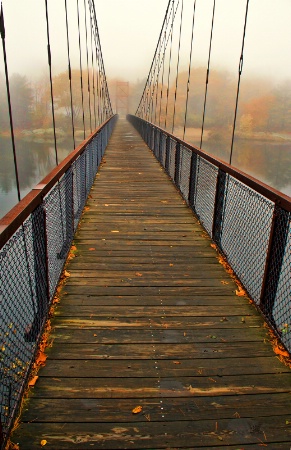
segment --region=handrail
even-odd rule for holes
[[[35,208],[41,204],[44,197],[73,163],[85,150],[87,146],[101,130],[105,128],[108,123],[116,116],[112,116],[102,124],[94,130],[91,135],[78,146],[56,167],[47,175],[16,205],[0,220],[0,250],[8,240]]]
[[[245,291],[249,295],[289,352],[291,351],[291,324],[290,313],[291,271],[291,198],[234,167],[178,138],[159,127],[136,116],[129,115],[128,120],[133,124],[180,191],[184,199],[196,215],[207,232],[225,257],[243,286]]]

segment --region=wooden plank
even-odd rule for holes
[[[164,306],[192,306],[194,310],[198,306],[217,306],[226,305],[229,307],[229,295],[202,295],[198,296],[194,294],[193,295],[189,295],[177,293],[177,295],[148,295],[144,296],[136,295],[119,295],[113,296],[91,295],[86,295],[68,294],[67,292],[65,303],[61,300],[59,307],[63,307],[63,305],[90,306],[94,306],[98,305],[99,307],[106,306],[149,306],[158,304],[162,301]],[[245,301],[241,297],[237,297],[234,306],[241,305],[245,305]],[[248,316],[252,310],[248,308]],[[233,297],[232,293],[229,294]],[[229,312],[229,308],[228,310],[227,315]]]
[[[80,414],[87,423],[104,422],[123,422],[138,423],[147,421],[146,416],[150,417],[151,422],[159,422],[163,411],[164,421],[178,421],[201,420],[214,419],[219,420],[227,418],[231,419],[236,416],[251,418],[253,404],[253,395],[243,395],[208,397],[195,397],[195,401],[191,402],[184,398],[164,398],[161,411],[160,397],[151,399],[139,399],[139,404],[143,407],[142,414],[131,414],[136,405],[136,399],[98,399],[97,403],[95,399],[63,399],[61,404],[58,399],[31,398],[31,408],[23,413],[23,421],[36,423],[44,421],[53,422],[79,422]],[[286,415],[291,415],[290,393],[275,394],[257,394],[256,399],[256,412],[258,416],[265,417],[280,415],[281,408],[285,408]],[[48,416],[47,411],[50,407],[55,414]]]
[[[262,325],[262,322],[260,318],[255,316],[244,316],[243,319],[239,316],[227,316],[225,319],[220,316],[211,318],[205,317],[201,317],[197,318],[193,317],[189,318],[161,318],[156,317],[151,319],[151,328],[173,329],[183,329],[184,333],[189,328],[197,328],[201,330],[205,330],[207,326],[209,330],[218,328],[231,329],[236,328],[243,329],[247,327],[256,327]],[[58,322],[57,318],[53,323],[65,327],[93,328],[91,327],[111,327],[140,328],[149,327],[149,318],[140,317],[137,321],[127,317],[123,317],[117,318],[113,317],[99,318],[85,317],[83,318],[62,316]]]
[[[195,358],[189,359],[158,360],[152,361],[139,359],[139,360],[127,359],[129,360],[107,359],[100,360],[83,359],[80,355],[80,359],[54,359],[50,357],[49,362],[46,367],[41,369],[40,376],[59,378],[61,376],[70,378],[80,376],[81,373],[84,378],[92,378],[97,376],[104,379],[109,374],[114,374],[116,378],[133,378],[157,377],[156,365],[152,363],[157,362],[160,377],[167,377],[169,374],[173,377],[191,377],[236,376],[245,375],[290,373],[289,368],[281,363],[275,356],[260,356],[240,358],[234,357],[206,359]]]
[[[236,285],[217,260],[217,253],[203,230],[161,167],[135,132],[124,122],[120,122],[114,133],[92,190],[75,239],[76,255],[66,268],[70,275],[63,287],[59,304],[52,322],[52,348],[47,348],[48,358],[23,410],[22,422],[13,435],[13,441],[18,442],[21,450],[39,448],[42,438],[47,441],[46,448],[61,449],[177,449],[251,449],[265,447],[289,450],[291,436],[291,408],[290,404],[291,370],[277,359],[269,342],[269,335],[262,318],[246,297],[235,296]],[[144,407],[140,414],[131,414],[136,405]]]
[[[254,346],[258,342],[268,342],[268,334],[264,328],[228,329],[215,329],[211,330],[207,329],[203,330],[187,329],[186,332],[181,329],[153,329],[149,330],[141,329],[124,329],[120,328],[110,329],[80,329],[75,327],[67,328],[63,328],[56,326],[52,335],[55,343],[65,343],[78,344],[82,343],[93,344],[99,343],[114,344],[137,343],[150,344],[163,342],[177,344],[181,343],[222,342],[252,342]]]
[[[181,360],[189,358],[189,354],[193,358],[204,358],[208,359],[220,357],[222,358],[233,357],[243,358],[247,357],[251,354],[254,356],[270,356],[271,352],[270,347],[263,343],[256,342],[256,346],[251,342],[219,342],[188,344],[183,343],[175,344],[167,344],[155,343],[151,345],[145,344],[116,344],[112,345],[108,344],[81,344],[59,343],[55,342],[53,348],[48,350],[49,358],[58,359],[79,359],[81,354],[81,359],[102,359],[106,358],[117,359],[150,359],[154,358],[163,359],[177,359]]]
[[[98,305],[83,306],[79,311],[75,306],[64,304],[59,306],[56,310],[56,315],[84,317],[88,316],[92,317],[96,316],[101,317],[106,317],[110,316],[117,317],[131,317],[135,318],[147,316],[154,317],[176,317],[174,316],[182,317],[215,317],[220,316],[225,317],[226,315],[237,316],[241,316],[250,315],[250,310],[248,305],[233,305],[230,312],[228,305],[222,306],[218,305],[198,306],[193,307],[191,306],[178,305],[177,307],[171,306],[166,306],[157,299],[156,305],[159,301],[160,305],[156,306],[122,306],[121,304],[117,306],[105,306],[101,307]]]
[[[286,444],[285,449],[289,450],[291,438],[291,429],[280,416],[266,417],[257,416],[256,418],[237,418],[217,420],[213,419],[193,421],[172,421],[150,422],[136,424],[128,423],[54,423],[32,423],[26,424],[25,436],[21,444],[21,450],[31,450],[31,448],[38,448],[41,440],[45,439],[51,447],[59,450],[75,448],[85,450],[93,448],[116,449],[134,449],[187,448],[190,440],[192,449],[201,446],[209,449],[220,444],[220,448],[225,448],[231,445],[237,445],[252,444],[257,446],[266,442],[271,444],[278,441]]]

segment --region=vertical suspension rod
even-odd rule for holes
[[[145,86],[145,87],[142,94],[140,102],[136,111],[136,115],[138,114],[146,89],[146,87],[149,81],[151,73],[154,63],[156,56],[158,50],[159,42],[161,38],[166,21],[169,8],[172,1],[175,1],[173,0],[169,0],[168,3],[164,19],[160,33],[158,41],[154,55],[149,72]]]
[[[74,114],[73,102],[72,85],[72,74],[71,70],[70,53],[69,34],[68,17],[67,4],[67,0],[65,0],[65,10],[66,26],[67,46],[68,67],[68,73],[70,89],[70,96],[71,116],[72,131],[73,137],[73,145],[75,149],[75,135]]]
[[[48,9],[47,0],[45,0],[46,20],[47,36],[47,40],[48,62],[49,67],[50,87],[51,103],[52,115],[53,126],[54,136],[54,141],[55,153],[56,165],[58,165],[58,155],[57,146],[56,131],[55,116],[54,103],[53,86],[52,75],[51,58],[50,37],[49,28],[49,24]]]
[[[22,200],[21,199],[20,188],[18,168],[17,162],[16,151],[14,131],[12,111],[11,98],[9,81],[8,68],[6,48],[5,37],[5,28],[4,17],[3,6],[1,2],[0,21],[0,31],[2,42],[4,61],[5,72],[6,86],[8,106],[11,137],[13,154],[15,174],[17,191],[18,201]]]
[[[210,66],[211,54],[212,46],[213,30],[214,26],[215,10],[215,4],[216,0],[214,0],[213,3],[213,7],[212,20],[210,38],[209,48],[208,61],[206,77],[206,81],[205,92],[204,101],[203,114],[201,132],[200,144],[200,148],[201,150],[203,140],[204,126],[205,119],[206,105],[208,89],[209,76]]]
[[[182,138],[184,141],[185,137],[186,127],[188,108],[189,95],[190,87],[191,72],[192,62],[193,46],[194,34],[195,18],[196,4],[196,0],[194,0],[193,11],[192,29],[191,38],[190,54],[189,61],[188,79],[187,82],[186,98],[185,113],[184,119],[183,136]]]
[[[232,136],[230,153],[229,164],[231,165],[232,161],[233,149],[235,132],[237,115],[240,89],[240,84],[243,65],[244,47],[245,41],[246,31],[248,16],[249,0],[247,0],[246,5],[245,19],[243,32],[242,45],[240,58],[239,63],[239,67],[238,72],[239,74],[238,79],[237,90],[235,108],[234,119],[233,123]]]
[[[84,133],[83,135],[85,140],[86,135],[85,120],[84,101],[83,79],[82,58],[81,40],[80,23],[80,17],[79,0],[75,0],[77,1],[77,11],[78,31],[79,51],[79,56],[80,76],[80,83],[81,93],[82,113],[82,117]]]

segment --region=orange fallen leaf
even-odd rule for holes
[[[9,449],[12,450],[20,450],[20,448],[18,444],[12,443],[10,440],[10,445]]]
[[[89,248],[89,251],[95,251],[97,249],[95,248],[91,247],[93,248]]]
[[[35,376],[29,381],[28,386],[31,387],[35,386],[35,384],[39,377],[37,376]]]
[[[172,267],[175,265],[171,263],[170,262],[169,266]]]
[[[142,406],[139,406],[135,407],[132,411],[133,414],[138,414],[142,412],[143,408]]]
[[[289,357],[289,353],[287,351],[283,350],[282,350],[277,346],[275,347],[274,348],[274,352],[279,355],[287,357]]]
[[[246,292],[242,289],[238,289],[240,290],[236,290],[235,292],[237,296],[245,296],[246,294]]]
[[[230,283],[228,282],[223,280],[220,282],[224,285],[228,285]]]
[[[138,272],[136,272],[135,275],[139,277],[142,277],[142,274]]]
[[[213,244],[210,244],[211,247],[215,249],[216,249],[216,245],[212,243]]]
[[[41,440],[40,444],[42,445],[40,446],[45,446],[47,444],[47,440]]]
[[[177,365],[181,364],[181,362],[179,361],[173,361],[173,363]]]
[[[71,248],[71,251],[76,251],[77,249],[77,247],[73,245]]]
[[[45,362],[47,358],[47,355],[45,353],[41,352],[40,352],[37,358],[36,363],[39,365],[44,365]]]
[[[70,273],[69,272],[65,270],[64,273],[65,278],[66,277],[70,277]]]
[[[90,209],[90,207],[86,206],[84,209],[84,211],[89,211]]]

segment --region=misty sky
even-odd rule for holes
[[[111,78],[117,77],[132,81],[146,77],[156,45],[168,0],[95,0],[99,29],[107,75]],[[290,27],[291,7],[291,0],[250,0],[249,13],[245,50],[244,71],[269,75],[281,78],[291,77],[291,31]],[[3,0],[6,28],[6,39],[10,74],[16,72],[36,75],[47,70],[45,15],[44,0]],[[241,45],[246,0],[217,0],[213,39],[212,66],[226,67],[231,70],[237,71]],[[53,63],[56,71],[66,69],[66,54],[64,0],[48,0],[51,32]],[[213,0],[197,0],[194,42],[193,65],[204,65],[207,57]],[[189,54],[190,32],[192,18],[193,0],[184,0],[184,19],[182,39],[181,66],[186,68],[187,59]],[[76,0],[68,0],[72,61],[73,66],[78,67],[78,53],[76,19]],[[3,71],[2,63],[0,71]]]

